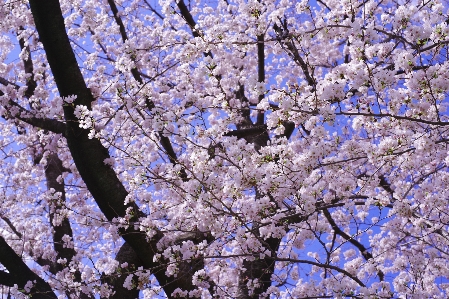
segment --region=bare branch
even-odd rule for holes
[[[339,235],[356,247],[367,261],[373,258],[372,254],[359,242],[355,239],[346,234],[343,230],[340,229],[333,219],[330,213],[327,209],[322,209],[323,213],[334,231]],[[380,281],[384,281],[384,273],[380,270],[377,271]]]
[[[337,112],[334,114],[339,115],[357,116],[378,117],[390,117],[395,119],[412,121],[413,122],[429,124],[430,125],[445,126],[449,125],[449,122],[436,121],[432,121],[414,118],[405,116],[395,115],[387,113],[373,113],[353,112]]]
[[[308,260],[297,259],[283,258],[275,257],[277,258],[273,258],[274,260],[279,261],[285,261],[297,263],[308,264],[316,266],[322,268],[334,270],[345,275],[346,276],[350,278],[359,284],[360,286],[365,287],[365,284],[358,278],[347,271],[336,266],[331,265],[329,264],[325,264]]]

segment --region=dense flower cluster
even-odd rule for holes
[[[0,170],[0,284],[9,287],[0,289],[17,297],[38,296],[47,285],[55,297],[90,298],[96,296],[122,298],[160,298],[407,298],[447,298],[449,294],[449,180],[448,163],[449,19],[445,1],[438,0],[419,2],[336,0],[309,1],[265,0],[176,1],[116,0],[37,1],[4,0],[0,5]],[[14,281],[14,270],[8,266],[4,248],[12,249],[30,272],[30,279]],[[46,7],[59,7],[65,30],[46,33]],[[71,49],[52,50],[62,38],[49,43],[50,35],[66,37]],[[57,61],[67,62],[68,67],[59,67]]]

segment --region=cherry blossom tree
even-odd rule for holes
[[[381,0],[219,0],[215,1],[85,0],[3,0],[0,5],[0,169],[0,292],[9,298],[348,298],[446,298],[449,294],[449,183],[448,162],[449,20],[445,0],[413,1]]]

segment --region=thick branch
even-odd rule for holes
[[[10,85],[14,86],[15,89],[19,89],[20,87],[20,86],[14,83],[9,81],[4,78],[0,77],[0,84],[4,85],[5,86]],[[0,96],[3,96],[4,94],[1,90],[0,92]]]
[[[284,133],[280,136],[284,136],[288,139],[290,138],[294,131],[295,127],[295,123],[291,121],[286,121],[282,123],[285,128]],[[301,125],[305,131],[307,134],[307,129],[306,131],[303,125]]]
[[[9,218],[2,216],[1,219],[5,221],[10,229],[14,232],[14,234],[20,238],[22,238],[22,232],[21,234],[10,220]]]
[[[36,81],[34,79],[34,68],[32,60],[31,53],[30,49],[28,45],[25,45],[25,40],[22,38],[19,39],[19,44],[21,49],[26,51],[27,55],[27,58],[23,60],[25,73],[29,75],[26,85],[27,85],[27,90],[25,91],[25,95],[27,98],[31,97],[34,93],[35,88],[36,89],[37,85]],[[19,29],[23,30],[23,27]]]
[[[73,234],[70,223],[68,218],[64,218],[58,226],[54,224],[55,215],[60,214],[66,200],[64,184],[59,182],[58,181],[58,177],[62,176],[63,170],[62,162],[56,153],[51,153],[48,157],[45,172],[47,186],[48,190],[53,189],[55,193],[59,194],[59,198],[50,203],[50,211],[49,215],[50,219],[50,224],[53,229],[53,236],[54,248],[57,254],[57,259],[62,258],[66,259],[67,263],[71,262],[76,253],[74,249],[64,246],[64,242],[63,237],[66,235],[73,239]],[[58,271],[62,270],[62,265],[58,263],[59,267]],[[80,281],[80,277],[78,277],[77,281]]]
[[[7,243],[4,238],[0,236],[0,263],[9,271],[9,276],[7,282],[12,280],[13,283],[18,285],[19,289],[22,289],[25,294],[34,297],[32,298],[42,299],[57,298],[49,285],[40,277],[32,271],[30,269],[25,263]],[[32,288],[28,290],[24,289],[25,285],[30,281],[33,282],[35,281]]]
[[[5,117],[13,117],[24,122],[33,126],[59,134],[64,134],[65,128],[65,123],[53,119],[45,118],[39,118],[32,116],[33,114],[26,109],[15,102],[9,99],[8,104],[12,107],[17,107],[20,113],[16,115],[8,115]],[[4,79],[5,78],[0,78],[0,84],[5,85],[13,85],[15,89],[19,89],[19,86]],[[5,94],[0,90],[0,96],[3,96]]]
[[[261,126],[256,126],[248,128],[244,128],[236,130],[231,131],[224,134],[223,136],[227,136],[229,137],[234,136],[238,138],[238,139],[266,133],[266,126],[264,125],[259,125]]]
[[[51,261],[40,257],[36,257],[35,260],[40,266],[45,267],[43,266],[48,266],[49,268],[50,273],[55,274],[59,271],[57,270],[58,266],[57,263]],[[3,217],[0,218],[6,222],[8,226],[17,237],[21,239],[23,235],[19,232],[15,226],[9,219],[9,218],[3,216]],[[31,250],[28,254],[33,258],[34,254]]]
[[[260,236],[260,230],[261,224],[258,222],[253,222],[252,233],[259,241],[269,253],[269,255],[263,258],[251,259],[243,259],[243,268],[245,269],[240,271],[238,280],[237,299],[258,299],[262,293],[266,292],[272,283],[271,277],[274,272],[275,262],[274,258],[277,254],[281,240],[281,238],[270,237],[265,239]],[[257,280],[258,284],[251,293],[249,291],[247,282]],[[256,198],[261,198],[263,195],[256,186],[255,191]],[[276,205],[274,198],[269,194],[270,201]]]
[[[264,83],[265,79],[265,64],[264,43],[264,34],[257,36],[257,40],[258,42],[257,46],[258,64],[258,82],[263,83]],[[263,111],[259,111],[257,115],[257,118],[256,125],[263,125],[264,123],[264,115]],[[262,93],[259,97],[258,101],[260,102],[263,100],[264,96]]]
[[[76,166],[88,189],[106,218],[110,221],[123,217],[131,212],[130,222],[136,222],[142,214],[134,203],[124,204],[128,193],[112,168],[103,161],[110,157],[107,150],[98,139],[89,139],[87,130],[79,128],[77,120],[74,114],[74,108],[78,105],[84,105],[91,110],[91,103],[94,99],[83,78],[65,30],[64,21],[58,0],[48,0],[44,1],[30,0],[31,9],[39,36],[44,48],[58,88],[61,96],[77,95],[73,105],[64,105],[64,115],[67,123],[66,132],[67,143]],[[164,265],[153,261],[153,257],[157,251],[156,243],[163,235],[159,233],[148,243],[145,235],[135,230],[132,224],[126,229],[120,229],[121,235],[133,248],[147,269],[151,269],[169,298],[171,294],[178,287],[189,290],[193,288],[191,281],[191,276],[179,278],[170,277],[166,276]]]
[[[200,31],[196,28],[196,23],[193,17],[185,4],[183,0],[178,0],[177,5],[180,11],[181,15],[184,19],[190,28],[193,36],[196,37],[200,37],[202,36]],[[212,53],[209,51],[203,53],[205,57],[213,57]]]
[[[59,121],[53,119],[30,117],[32,118],[15,117],[18,119],[22,121],[35,127],[50,131],[51,132],[65,136],[65,129],[66,125],[63,123]]]
[[[115,291],[114,295],[107,298],[114,299],[134,299],[139,297],[139,290],[135,289],[129,290],[123,286],[126,279],[130,272],[123,272],[121,273],[116,273],[112,275],[108,276],[103,276],[102,281],[113,287],[114,292]],[[127,263],[129,265],[124,269],[128,269],[131,271],[143,266],[142,262],[139,258],[134,250],[129,244],[125,242],[120,249],[115,259],[119,262],[119,266],[123,264],[123,263]]]
[[[189,26],[192,32],[192,35],[195,37],[199,37],[201,36],[196,28],[195,29],[196,24],[195,19],[194,21],[193,17],[188,9],[185,4],[183,0],[181,0],[177,2],[177,5],[180,11],[182,16]]]
[[[114,17],[115,20],[119,27],[119,30],[123,41],[125,41],[128,39],[124,25],[121,19],[118,15],[118,10],[116,5],[114,1],[112,0],[108,0],[108,3],[113,13]]]
[[[0,271],[0,285],[6,286],[13,287],[15,282],[14,281],[10,273],[8,273],[4,271]]]
[[[273,254],[273,256],[262,258],[264,259],[244,260],[243,262],[243,266],[246,270],[240,272],[239,276],[238,285],[237,299],[257,299],[264,292],[270,287],[272,282],[271,277],[274,271],[275,262],[274,255],[278,251],[279,245],[281,240],[276,238],[269,238],[264,241],[265,245],[269,251]],[[257,279],[259,286],[255,288],[251,295],[249,294],[248,285],[247,281]]]

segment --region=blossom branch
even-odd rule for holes
[[[27,295],[40,299],[47,299],[52,298],[57,299],[56,295],[53,291],[49,284],[31,270],[17,253],[10,247],[2,236],[0,236],[0,263],[8,270],[9,274],[8,279],[5,283],[10,283],[11,281],[15,284]],[[6,275],[1,275],[0,278],[6,278]],[[31,287],[29,287],[29,282],[33,282]]]
[[[327,209],[322,209],[322,211],[332,228],[335,232],[357,248],[365,259],[366,260],[374,260],[372,254],[367,250],[368,249],[355,239],[351,237],[342,230],[340,228],[335,222],[330,213]],[[385,276],[383,272],[379,269],[377,272],[380,281],[383,281]]]
[[[115,294],[109,297],[111,299],[133,299],[139,297],[139,290],[137,289],[128,290],[125,286],[125,281],[128,275],[125,269],[137,269],[143,266],[142,262],[134,250],[129,244],[130,243],[125,242],[120,248],[116,256],[115,260],[118,262],[122,272],[118,275],[111,276],[103,275],[101,279],[104,282],[113,287]],[[126,263],[126,268],[121,266]]]
[[[34,257],[34,253],[32,251],[28,252],[28,254],[35,259],[36,263],[43,267],[48,266],[50,273],[55,274],[58,272],[58,267],[57,263],[51,261],[46,259],[44,259],[41,257]],[[13,233],[20,239],[22,239],[23,235],[17,229],[10,219],[2,215],[1,219],[4,220]]]
[[[264,41],[265,35],[261,34],[257,36],[257,49],[258,71],[258,81],[261,85],[265,83],[265,45]],[[256,123],[256,125],[260,125],[264,124],[264,111],[258,111]],[[264,93],[263,93],[259,95],[258,101],[259,103],[263,100],[264,96]]]
[[[23,37],[19,39],[19,44],[22,51],[25,50],[26,54],[26,59],[23,59],[24,68],[25,72],[29,76],[26,83],[27,89],[25,92],[25,97],[30,98],[34,93],[35,88],[36,90],[37,84],[34,78],[34,68],[32,60],[31,53],[30,49],[28,45],[25,45],[25,41]],[[24,30],[22,26],[21,28],[19,29]]]
[[[360,286],[365,287],[365,285],[359,278],[345,270],[333,265],[316,262],[308,260],[298,259],[285,258],[275,257],[276,258],[272,258],[276,261],[283,261],[300,263],[313,265],[321,268],[334,270],[338,272],[343,274],[353,280],[360,285]]]
[[[65,134],[65,125],[64,123],[54,119],[35,117],[32,112],[29,111],[17,103],[12,100],[9,100],[8,103],[9,106],[18,108],[19,112],[13,115],[10,113],[7,114],[6,117],[11,117],[17,119],[26,123],[33,126],[59,134]],[[12,85],[16,89],[21,88],[19,86],[4,79],[5,78],[0,78],[0,84],[5,85]],[[0,96],[5,96],[4,92],[0,90]]]
[[[165,151],[168,157],[170,162],[174,165],[178,164],[177,160],[177,156],[175,152],[171,143],[170,139],[161,132],[158,133],[160,140],[161,144]],[[122,38],[122,42],[125,43],[128,39],[126,31],[122,21],[118,14],[118,10],[114,0],[108,0],[109,4],[114,16],[114,18],[120,29],[121,36]],[[137,68],[138,67],[131,68],[131,72],[135,80],[140,84],[144,84],[141,74]],[[153,102],[149,98],[145,98],[145,102],[148,110],[152,110],[155,106]],[[185,169],[181,169],[181,177],[183,180],[187,180],[187,175]],[[132,58],[133,62],[135,62],[135,58]]]
[[[285,45],[287,53],[292,57],[293,61],[299,65],[303,71],[307,82],[311,87],[315,88],[316,83],[310,74],[308,66],[299,53],[298,49],[289,35],[289,33],[286,22],[287,21],[281,22],[282,28],[275,24],[273,25],[273,29],[275,30],[278,40],[281,45]]]
[[[128,195],[127,191],[111,166],[104,163],[105,159],[111,158],[108,151],[97,138],[90,139],[88,135],[88,130],[79,127],[73,108],[81,104],[91,111],[91,104],[94,99],[84,80],[78,65],[64,26],[64,21],[58,0],[49,0],[44,2],[36,0],[31,0],[30,4],[37,30],[61,96],[78,95],[73,104],[64,106],[64,115],[67,122],[67,143],[76,166],[83,180],[102,212],[109,221],[130,215],[129,222],[137,222],[140,216],[144,216],[135,203],[124,204]],[[152,259],[158,251],[156,244],[164,236],[159,230],[151,240],[147,240],[146,235],[137,230],[132,226],[119,229],[121,235],[134,249],[145,267],[156,269],[153,273],[169,298],[177,287],[188,290],[193,288],[191,277],[194,273],[188,272],[184,277],[178,278],[167,276],[163,264]]]

